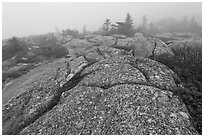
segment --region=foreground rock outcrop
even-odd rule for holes
[[[3,91],[3,98],[8,93],[14,94],[9,96],[3,102],[3,134],[93,134],[158,134],[198,134],[196,130],[191,126],[191,118],[185,105],[173,92],[179,92],[179,79],[175,73],[165,66],[155,61],[149,59],[136,56],[115,54],[114,56],[104,56],[105,52],[100,52],[93,48],[93,51],[86,53],[85,55],[70,59],[64,58],[60,59],[37,68],[15,81]]]
[[[125,134],[145,135],[154,134],[181,134],[185,135],[198,134],[195,128],[195,124],[188,110],[189,109],[178,95],[184,92],[183,87],[179,78],[174,72],[164,65],[156,61],[148,59],[161,54],[174,56],[171,48],[159,39],[155,38],[147,37],[138,34],[133,37],[127,37],[123,35],[102,36],[96,35],[88,35],[83,38],[77,38],[67,37],[63,46],[70,53],[64,57],[51,62],[44,63],[40,66],[38,66],[26,74],[6,85],[2,93],[2,101],[3,105],[2,112],[2,123],[3,134],[21,134],[25,135],[38,134],[44,135],[51,134],[59,135],[64,134],[94,134],[98,135]]]

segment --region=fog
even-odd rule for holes
[[[202,24],[202,3],[197,2],[179,2],[181,3],[176,2],[168,3],[154,2],[152,3],[148,2],[140,3],[136,2],[134,3],[128,2],[124,3],[120,2],[104,3],[87,3],[89,2],[81,3],[36,3],[2,3],[2,37],[3,39],[15,36],[19,37],[24,36],[37,34],[41,34],[50,32],[54,32],[57,27],[60,30],[69,28],[72,29],[76,29],[81,31],[86,24],[86,29],[90,31],[97,31],[102,26],[106,19],[110,19],[111,22],[124,21],[127,14],[129,12],[133,20],[135,26],[139,26],[142,22],[142,17],[145,15],[147,19],[148,23],[152,22],[154,23],[159,21],[164,18],[172,17],[176,20],[181,20],[185,16],[189,19],[194,16],[195,20],[198,24]]]

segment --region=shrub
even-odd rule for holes
[[[9,39],[5,46],[2,47],[2,60],[4,61],[13,57],[17,55],[22,55],[27,54],[25,53],[29,50],[26,48],[26,44],[18,39],[19,38],[14,37],[10,39]]]
[[[154,59],[164,64],[174,71],[180,78],[183,83],[184,87],[183,89],[178,89],[178,92],[175,92],[183,101],[186,105],[190,113],[193,118],[193,122],[194,126],[199,133],[202,134],[202,50],[200,46],[190,46],[186,44],[184,47],[180,47],[174,48],[172,50],[175,56],[174,57],[170,57],[164,54],[156,57]]]
[[[196,81],[202,82],[202,51],[201,47],[197,46],[192,47],[188,46],[184,46],[184,47],[173,48],[172,50],[175,56],[174,57],[170,57],[164,54],[156,57],[156,60],[166,65],[177,73],[183,81],[187,81],[191,80],[191,82],[198,82]]]
[[[52,37],[52,39],[47,39],[49,40],[43,39],[39,39],[39,50],[35,52],[36,56],[42,56],[48,59],[53,58],[59,58],[65,56],[68,52],[66,48],[62,46],[57,44],[57,42],[58,42],[56,38]]]
[[[66,29],[67,30],[62,30],[62,34],[63,36],[70,35],[75,38],[79,38],[80,36],[80,32],[79,34],[78,30]]]

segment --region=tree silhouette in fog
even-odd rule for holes
[[[13,37],[10,39],[8,41],[6,45],[7,46],[2,47],[2,57],[3,61],[10,58],[15,56],[17,55],[21,55],[25,54],[26,50],[27,52],[26,45],[23,41],[22,41],[18,39],[18,38],[14,36],[15,37]]]
[[[117,24],[117,28],[118,34],[122,34],[128,36],[133,36],[134,35],[133,22],[132,18],[128,12],[124,22],[116,22]]]
[[[146,36],[155,36],[156,34],[163,33],[195,33],[201,35],[202,35],[202,26],[198,24],[196,20],[195,21],[195,16],[194,16],[189,19],[187,18],[189,17],[185,16],[179,20],[177,20],[174,18],[170,17],[164,18],[158,21],[159,22],[151,22],[150,20],[148,24],[148,19],[145,14],[141,19],[142,19],[142,23],[137,26],[139,27],[135,28],[133,26],[133,20],[129,13],[127,13],[127,15],[124,21],[124,22],[119,21],[115,23],[113,23],[109,20],[111,19],[106,19],[103,25],[100,29],[98,33],[98,34],[107,35],[118,34],[122,34],[128,36],[132,36],[135,34],[133,33],[139,32],[143,33]]]
[[[104,35],[109,35],[109,34],[111,27],[111,23],[110,19],[106,19],[104,24],[103,25],[102,30],[104,33]]]
[[[128,12],[124,22],[116,22],[116,24],[112,24],[110,21],[110,19],[106,19],[104,24],[103,25],[101,30],[103,35],[119,34],[122,34],[128,36],[133,36],[134,34],[133,20],[129,13]]]
[[[75,38],[78,38],[80,35],[78,31],[79,30],[65,29],[67,30],[62,30],[62,34],[63,36],[70,35]]]

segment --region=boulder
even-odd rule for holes
[[[74,39],[73,39],[65,44],[63,46],[67,49],[69,53],[72,57],[73,58],[75,58],[85,54],[87,51],[89,49],[94,46],[94,43],[89,42],[85,39],[80,39],[76,38]]]
[[[170,46],[169,46],[159,39],[155,38],[154,39],[156,46],[154,50],[154,55],[158,56],[164,54],[171,56],[173,56],[174,55],[172,51]]]
[[[168,55],[173,55],[173,53],[170,48],[165,43],[160,40],[156,38],[144,37],[139,37],[135,38],[130,38],[118,39],[116,44],[111,47],[113,47],[119,49],[123,49],[130,52],[131,51],[133,51],[134,55],[137,56],[144,57],[148,57],[158,55],[164,54],[164,53]]]
[[[89,53],[95,49],[101,49],[99,50],[103,52],[104,56],[109,56],[109,57],[116,54],[131,54],[135,56],[146,57],[154,56],[155,55],[166,54],[173,55],[172,51],[171,50],[165,43],[160,40],[156,38],[144,37],[135,37],[131,38],[129,37],[125,37],[118,35],[104,36],[94,35],[91,37],[89,37],[85,39],[74,39],[68,42],[63,46],[67,48],[69,55],[73,58],[86,55],[88,53]]]
[[[93,37],[87,40],[90,42],[97,43],[94,45],[99,46],[110,46],[114,44],[116,40],[116,38],[109,36],[102,36],[98,35],[98,36]]]
[[[173,34],[169,33],[160,33],[162,34],[157,34],[156,37],[157,38],[166,43],[167,44],[172,43],[172,41],[177,40],[181,39],[180,38]]]

